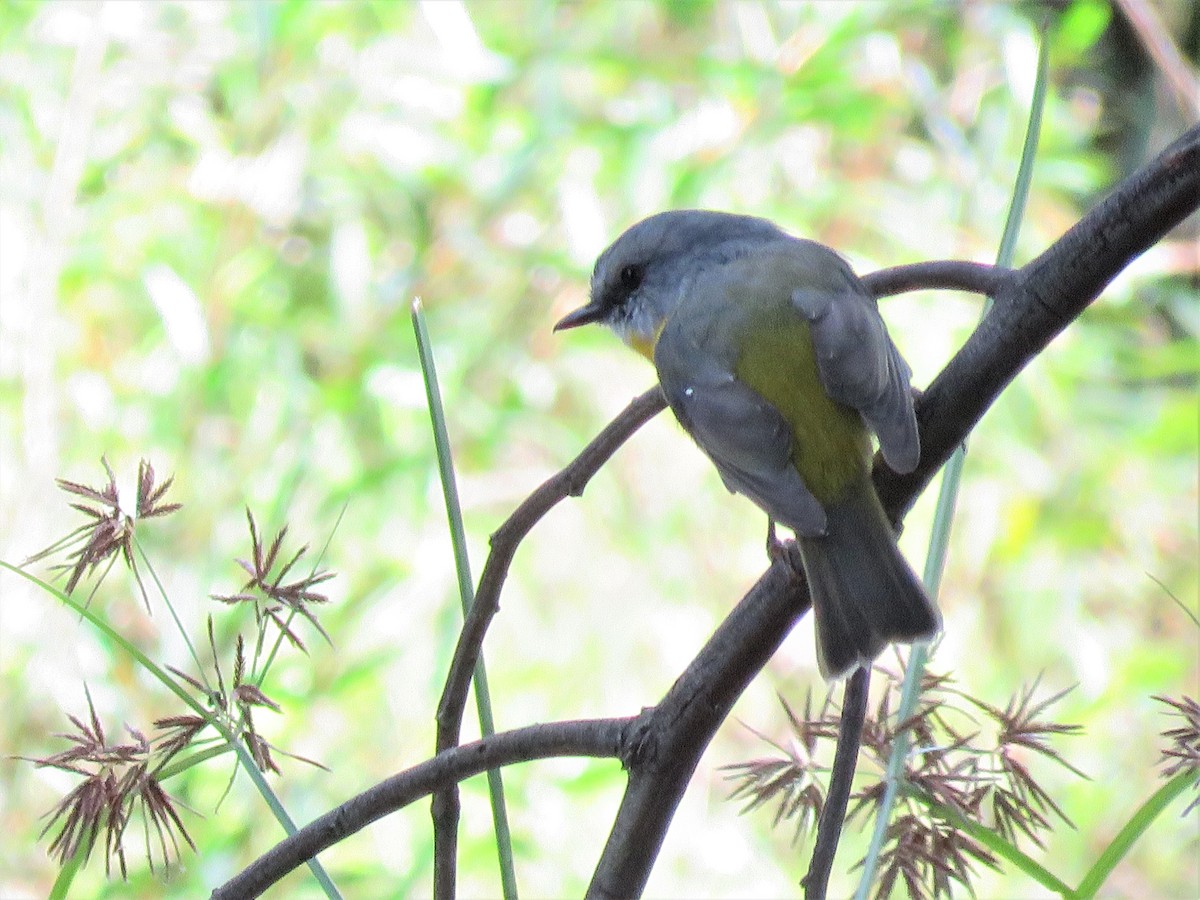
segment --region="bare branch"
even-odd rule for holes
[[[587,483],[620,446],[642,425],[667,406],[657,385],[634,400],[567,466],[536,489],[490,538],[491,551],[481,577],[473,606],[464,625],[450,668],[437,715],[439,726],[438,750],[456,744],[471,676],[487,628],[499,607],[499,596],[517,547],[535,524],[559,502],[569,496],[580,497]]]
[[[384,816],[444,787],[494,768],[539,759],[567,757],[619,757],[635,719],[619,718],[541,724],[506,732],[465,745],[453,747],[420,764],[388,778],[323,815],[284,840],[210,895],[215,900],[240,900],[257,897],[291,871],[329,847]]]
[[[981,263],[952,261],[931,261],[893,267],[865,275],[861,280],[876,297],[889,296],[917,290],[937,289],[956,290],[994,296],[1014,278],[1013,270]]]
[[[816,841],[808,872],[802,882],[807,900],[822,900],[826,895],[833,863],[846,814],[854,776],[868,699],[870,669],[860,668],[852,673],[845,685],[837,745],[827,798],[819,822]]]
[[[630,781],[608,841],[588,891],[588,897],[626,898],[640,895],[676,807],[705,748],[730,709],[810,605],[806,587],[797,569],[780,557],[721,624],[707,644],[658,705],[640,717],[632,753],[622,758],[630,772]]]

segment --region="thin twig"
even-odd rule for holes
[[[212,900],[242,900],[260,896],[265,890],[308,859],[378,819],[434,792],[448,783],[454,784],[487,770],[518,762],[561,757],[616,758],[633,719],[615,718],[540,724],[502,733],[444,751],[433,758],[385,780],[341,804],[291,835],[211,894]]]
[[[559,502],[569,496],[580,496],[589,480],[612,455],[634,432],[667,405],[657,385],[634,400],[567,466],[536,489],[492,535],[490,541],[491,552],[483,570],[474,602],[465,622],[453,657],[437,714],[439,729],[439,750],[457,743],[467,689],[488,625],[499,608],[499,595],[519,543],[538,521]]]
[[[877,297],[890,296],[911,291],[932,289],[955,290],[993,296],[1011,281],[1014,274],[1011,269],[982,263],[962,261],[945,260],[923,262],[893,267],[865,275],[860,279],[871,293]]]
[[[1116,4],[1125,17],[1146,51],[1162,74],[1181,113],[1187,119],[1200,118],[1200,82],[1190,64],[1180,51],[1166,26],[1152,4],[1144,0],[1115,0]]]
[[[861,667],[852,673],[845,684],[837,744],[826,800],[820,818],[809,870],[802,882],[807,900],[824,900],[846,813],[857,761],[868,700],[870,669]]]

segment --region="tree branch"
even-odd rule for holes
[[[933,289],[958,290],[992,296],[1013,279],[1013,270],[987,264],[961,261],[931,261],[893,267],[865,275],[860,279],[877,298],[918,290]]]
[[[657,707],[642,715],[633,753],[625,759],[631,777],[609,839],[586,896],[601,898],[627,898],[640,895],[675,809],[705,748],[733,705],[810,605],[806,587],[794,566],[781,556],[728,616]]]
[[[265,890],[313,856],[391,812],[395,811],[451,783],[455,784],[479,773],[513,763],[556,757],[619,757],[635,719],[619,718],[541,724],[506,732],[443,751],[433,758],[389,778],[354,797],[297,831],[212,893],[213,900],[241,900],[260,896]]]
[[[443,750],[457,743],[471,677],[487,628],[499,608],[499,597],[518,546],[535,524],[559,502],[569,496],[581,496],[586,485],[599,469],[626,440],[647,421],[667,406],[659,387],[655,386],[635,399],[567,466],[536,489],[490,537],[491,550],[480,580],[474,603],[461,632],[450,667],[437,714],[439,730],[438,749]]]
[[[859,668],[854,671],[845,683],[836,752],[827,795],[818,824],[817,834],[808,872],[802,881],[806,900],[824,900],[845,817],[852,786],[865,718],[871,669]]]

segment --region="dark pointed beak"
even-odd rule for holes
[[[593,301],[584,306],[569,313],[560,320],[553,328],[554,332],[577,327],[598,321],[603,317],[604,311],[600,305]]]

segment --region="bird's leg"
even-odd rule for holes
[[[768,517],[768,523],[766,543],[766,550],[769,561],[773,562],[786,553],[783,543],[778,538],[776,530],[776,522],[772,519]]]
[[[787,564],[792,570],[803,577],[804,573],[802,561],[799,555],[799,548],[794,540],[780,540],[777,535],[775,521],[768,517],[768,530],[766,544],[767,555],[772,564],[781,560]]]

